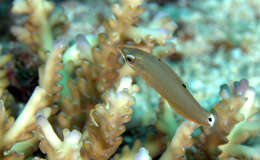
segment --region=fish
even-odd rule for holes
[[[117,47],[120,53],[127,64],[138,74],[146,81],[146,83],[156,90],[162,97],[166,99],[172,108],[178,113],[185,118],[198,124],[205,127],[211,127],[215,124],[215,119],[214,115],[202,107],[192,95],[187,88],[185,84],[170,66],[166,64],[163,60],[148,53],[142,50],[137,48],[127,47]]]

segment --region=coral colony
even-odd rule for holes
[[[0,25],[0,159],[7,160],[150,160],[207,160],[226,160],[231,159],[260,160],[260,114],[258,101],[260,97],[260,38],[260,0],[213,0],[209,1],[199,0],[154,1],[134,0],[84,0],[78,1],[22,0],[0,1],[1,14],[5,15]],[[148,85],[124,60],[118,48],[123,46],[138,48],[163,60],[181,77],[196,100],[217,119],[213,127],[206,127],[185,119],[172,109],[166,100]]]

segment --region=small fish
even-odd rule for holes
[[[199,124],[199,125],[207,127],[211,127],[215,124],[215,119],[214,115],[210,113],[201,106],[195,99],[187,89],[186,86],[176,73],[165,63],[160,59],[154,56],[139,49],[127,47],[119,47],[119,50],[128,65],[136,72],[141,75],[142,78],[163,97],[167,99],[168,103],[181,115],[185,118]]]

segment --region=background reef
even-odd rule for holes
[[[0,0],[0,159],[7,160],[31,159],[38,160],[48,159],[87,160],[146,160],[157,159],[164,160],[237,159],[260,160],[260,114],[259,110],[260,88],[260,1],[256,0],[134,0],[25,0]],[[217,116],[218,131],[211,128],[204,128],[179,116],[160,95],[153,90],[133,71],[125,64],[117,48],[125,45],[142,49],[164,60],[179,74],[193,95],[203,107]]]

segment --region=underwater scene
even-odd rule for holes
[[[260,160],[260,0],[0,0],[0,160]]]

